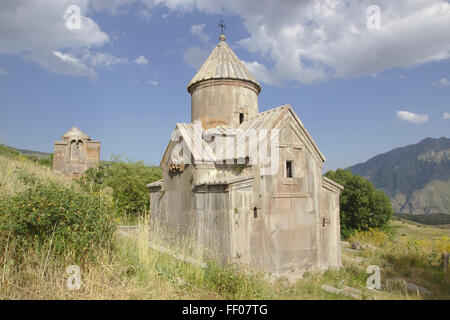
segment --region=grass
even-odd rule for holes
[[[79,265],[81,273],[81,286],[79,290],[69,290],[67,286],[69,275],[65,270],[76,261],[71,251],[61,256],[55,255],[51,239],[39,246],[23,251],[8,234],[1,237],[0,248],[0,299],[186,299],[203,300],[226,299],[331,299],[344,300],[353,298],[345,295],[328,293],[320,287],[325,284],[339,288],[347,286],[359,289],[363,299],[450,299],[449,282],[438,266],[439,251],[450,250],[449,230],[398,220],[391,222],[395,235],[390,236],[378,231],[357,234],[350,241],[359,241],[367,246],[361,251],[349,251],[343,248],[343,267],[338,270],[328,270],[322,273],[305,273],[302,278],[294,282],[287,279],[272,279],[267,275],[246,270],[243,266],[232,265],[224,267],[217,265],[213,260],[205,261],[206,267],[180,260],[168,253],[149,248],[149,242],[163,246],[172,251],[199,258],[190,238],[174,240],[167,231],[152,224],[145,218],[127,221],[139,226],[132,236],[126,237],[118,233],[114,236],[112,248],[96,250],[95,260],[86,260]],[[52,174],[49,169],[24,160],[12,160],[0,156],[0,198],[13,195],[25,188],[18,176],[22,170],[62,184],[71,184],[69,180]],[[379,265],[382,271],[382,283],[389,285],[378,292],[366,288],[367,270],[368,265]],[[433,293],[428,296],[405,289],[402,281],[412,282],[429,290]]]

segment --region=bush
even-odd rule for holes
[[[119,156],[115,156],[110,163],[104,163],[97,168],[93,168],[88,170],[85,175],[79,182],[83,189],[96,192],[106,188],[111,188],[114,201],[117,206],[123,215],[134,216],[147,212],[149,208],[149,194],[146,185],[157,180],[161,179],[162,175],[160,168],[147,166],[141,161],[137,162],[130,161],[129,159],[124,160]]]
[[[389,222],[394,212],[389,198],[381,190],[376,190],[370,181],[358,175],[353,175],[350,171],[339,169],[335,172],[331,170],[324,175],[345,187],[340,197],[340,209],[341,231],[343,237],[347,238],[357,231],[367,231],[373,228],[387,230]]]
[[[350,242],[359,241],[365,243],[369,243],[379,247],[386,245],[389,241],[389,235],[386,233],[380,230],[375,229],[371,229],[367,231],[361,231],[357,232],[354,234],[349,238]]]
[[[20,152],[16,150],[4,145],[0,145],[0,155],[2,155],[6,157],[12,158],[16,157],[20,155]]]
[[[53,167],[53,154],[51,154],[49,158],[43,158],[37,161],[38,164],[44,166],[51,168]]]
[[[30,161],[46,167],[52,168],[53,162],[53,154],[50,154],[50,156],[46,158],[41,158],[41,160],[38,156],[31,154],[23,154],[17,150],[13,148],[4,145],[0,145],[0,155],[10,159],[21,160],[28,160]]]
[[[258,274],[246,271],[237,267],[236,265],[220,266],[215,262],[208,261],[204,273],[205,271],[204,277],[205,285],[208,289],[221,295],[226,299],[245,299],[249,297],[256,299],[261,299],[272,294],[272,289],[264,280],[262,272]]]
[[[28,177],[23,173],[22,178],[28,185],[32,185],[25,190],[3,200],[0,204],[0,233],[3,238],[7,237],[17,243],[23,251],[38,244],[43,244],[52,239],[52,252],[56,255],[72,252],[78,257],[85,257],[94,252],[96,248],[109,246],[115,229],[114,221],[115,209],[111,201],[104,196],[96,194],[87,194],[70,186],[64,186],[52,181],[42,181],[35,177]]]

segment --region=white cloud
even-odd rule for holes
[[[58,66],[58,62],[52,62],[52,68],[63,69],[65,68],[71,71],[67,74],[76,75],[84,75],[92,77],[96,77],[97,73],[92,69],[90,68],[84,63],[77,58],[67,53],[63,53],[59,51],[53,50],[52,52],[54,56],[58,58],[60,66]]]
[[[205,34],[204,33],[203,31],[205,26],[206,26],[205,24],[201,24],[199,25],[192,25],[190,29],[190,32],[195,35],[199,37],[199,38],[203,43],[207,43],[209,40],[209,36]]]
[[[413,113],[406,111],[397,111],[397,117],[401,120],[416,124],[424,123],[428,121],[428,115],[422,115]]]
[[[152,16],[151,11],[149,9],[145,9],[140,11],[139,10],[139,15],[142,19],[146,20],[150,20]]]
[[[331,78],[349,78],[375,74],[391,68],[407,68],[429,62],[445,60],[450,57],[450,32],[441,32],[450,29],[450,5],[447,0],[377,0],[376,4],[381,8],[381,30],[368,30],[367,25],[366,9],[373,4],[373,0],[348,1],[340,0],[284,0],[245,1],[239,0],[230,0],[223,2],[200,0],[157,0],[174,12],[191,12],[195,10],[209,14],[235,14],[241,17],[250,36],[238,42],[241,46],[260,55],[261,59],[268,60],[275,66],[270,70],[274,77],[286,81],[293,80],[305,83],[325,81]],[[147,0],[141,0],[145,4],[152,6]]]
[[[89,9],[89,0],[61,0],[57,1],[35,0],[17,0],[15,1],[1,1],[0,6],[0,53],[18,55],[25,59],[33,61],[53,72],[71,75],[78,75],[95,76],[95,70],[82,62],[76,55],[85,50],[101,46],[109,42],[109,36],[101,30],[97,23],[85,15]],[[73,4],[79,5],[81,12],[81,29],[69,30],[63,17],[67,8]]]
[[[7,74],[7,70],[6,72],[5,70],[0,68],[0,75],[2,75]]]
[[[103,10],[118,14],[134,8],[131,4],[139,3],[145,6],[147,15],[157,6],[165,6],[169,11],[181,14],[196,11],[208,14],[228,14],[240,16],[249,34],[248,38],[237,40],[240,46],[259,55],[258,61],[251,62],[254,69],[261,73],[260,79],[311,83],[336,78],[348,78],[376,74],[391,68],[407,68],[430,62],[450,59],[450,33],[441,30],[450,30],[450,3],[446,0],[377,0],[376,4],[381,8],[381,30],[368,30],[366,23],[366,9],[373,4],[373,0],[297,0],[247,0],[210,1],[206,0],[60,0],[56,1],[38,0],[16,0],[0,3],[0,53],[20,54],[39,63],[52,71],[69,74],[77,74],[81,71],[72,66],[61,64],[62,60],[52,54],[52,50],[76,54],[77,50],[100,47],[110,40],[107,34],[101,31],[97,23],[86,16],[89,10]],[[62,18],[64,11],[70,3],[82,7],[82,30],[72,31],[67,29]],[[208,39],[201,24],[192,27],[191,32],[207,43]],[[184,59],[193,63],[200,51],[187,50]],[[94,71],[90,68],[84,71],[90,73]],[[266,65],[274,65],[269,70]]]
[[[193,46],[188,48],[187,48],[183,56],[184,60],[192,67],[196,69],[199,69],[203,63],[207,58],[210,52],[208,50],[201,48],[197,46]]]
[[[148,64],[148,60],[145,58],[146,57],[142,55],[140,56],[134,61],[135,63],[140,65],[144,65]]]
[[[117,14],[121,12],[120,10],[127,6],[131,4],[139,1],[140,0],[90,0],[92,6],[94,10],[99,11],[108,11],[114,14]],[[139,2],[146,2],[146,4],[150,5],[150,1],[141,1]]]
[[[450,120],[450,113],[446,112],[443,114],[443,119]]]
[[[158,86],[159,82],[154,80],[151,80],[147,82],[149,85],[154,86]]]
[[[243,61],[246,66],[250,72],[258,81],[273,85],[279,84],[280,82],[277,76],[274,72],[272,72],[265,66],[255,61],[251,62],[247,62]]]
[[[445,87],[450,86],[450,80],[446,78],[442,78],[441,80],[436,82],[432,83],[433,86],[440,87]]]
[[[119,58],[107,53],[97,52],[94,54],[88,53],[83,56],[83,61],[87,62],[90,65],[95,68],[105,68],[112,69],[115,65],[120,64],[128,63],[128,60],[125,58]]]

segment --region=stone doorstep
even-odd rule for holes
[[[348,257],[347,259],[353,262],[357,263],[361,263],[366,261],[369,259],[362,257],[357,256],[355,257]]]
[[[406,287],[409,290],[407,291],[419,292],[420,294],[427,295],[431,294],[431,292],[427,289],[423,287],[419,286],[414,283],[405,281],[406,280],[400,279],[387,279],[385,283],[383,285],[382,283],[382,288],[385,289],[387,288],[389,283],[396,283]]]
[[[419,286],[411,282],[406,282],[406,284],[407,288],[413,291],[417,291],[422,294],[426,294],[427,295],[432,293],[427,289]]]
[[[343,290],[353,293],[357,295],[361,295],[362,297],[362,290],[355,288],[344,285],[343,288]]]
[[[362,291],[357,289],[345,286],[344,285],[344,289],[340,289],[327,285],[323,285],[321,286],[322,290],[326,291],[330,293],[337,294],[342,294],[348,296],[350,296],[358,300],[361,300],[362,298]]]

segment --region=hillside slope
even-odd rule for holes
[[[18,152],[21,154],[30,156],[34,156],[35,158],[39,160],[44,159],[48,159],[50,158],[52,154],[51,153],[36,151],[21,149],[16,148],[1,144],[0,145],[1,154],[7,153],[11,153],[12,154]]]
[[[416,215],[441,213],[450,214],[450,139],[446,138],[435,139],[427,138],[418,143],[402,147],[374,157],[366,162],[350,167],[353,173],[363,176],[370,180],[376,188],[383,190],[392,200],[393,207],[396,212]]]

